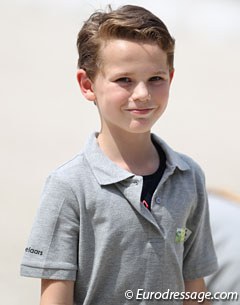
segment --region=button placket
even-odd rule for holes
[[[143,181],[142,177],[135,177],[131,179],[126,179],[129,181],[123,181],[117,185],[118,188],[124,196],[135,209],[147,220],[153,225],[161,232],[161,230],[157,222],[150,211],[140,202],[140,196],[142,189],[142,181]]]
[[[153,195],[152,200],[152,213],[157,222],[159,227],[161,231],[162,237],[164,239],[166,239],[166,229],[163,224],[162,222],[165,216],[164,210],[164,206],[163,193],[162,195],[163,190],[160,189],[162,188],[158,186]],[[161,193],[161,197],[160,195]]]

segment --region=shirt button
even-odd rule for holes
[[[160,197],[156,197],[156,202],[159,204],[161,202],[161,198]]]

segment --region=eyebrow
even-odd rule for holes
[[[133,75],[135,73],[133,72],[134,73],[128,72],[119,72],[121,73],[117,73],[115,76],[115,77],[119,77],[124,76],[129,77]],[[162,70],[157,70],[159,71],[152,72],[151,75],[167,75],[168,73],[166,71]]]
[[[167,72],[163,70],[158,70],[160,71],[157,71],[153,73],[154,75],[161,74],[167,75]]]

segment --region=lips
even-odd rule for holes
[[[142,114],[147,114],[151,112],[154,108],[135,108],[133,109],[127,109],[127,111],[132,113],[135,114],[139,114],[137,115],[141,114],[144,115]]]

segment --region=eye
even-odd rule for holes
[[[118,79],[117,78],[116,82],[125,83],[130,83],[131,81],[131,79],[127,77],[122,77]]]
[[[165,80],[161,77],[159,76],[154,76],[150,78],[149,81],[154,82]]]

